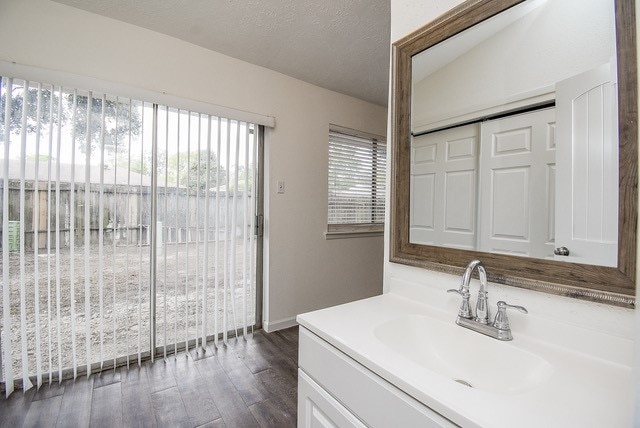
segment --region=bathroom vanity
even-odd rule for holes
[[[391,293],[298,316],[300,333],[298,427],[361,427],[444,427],[453,426],[476,427],[538,427],[542,426],[629,427],[632,407],[632,340],[614,336],[531,314],[512,314],[513,341],[500,341],[456,325],[458,299],[442,290],[443,299],[426,295],[418,284],[397,283]]]
[[[298,383],[299,405],[298,413],[299,427],[328,427],[403,426],[454,426],[451,422],[410,396],[333,346],[304,327],[300,329],[300,343],[301,367],[298,373]]]
[[[300,334],[298,427],[627,427],[632,426],[634,396],[633,351],[637,248],[637,105],[635,3],[630,0],[587,2],[523,0],[468,0],[393,44],[391,112],[391,195],[388,221],[389,255],[383,295],[298,316]],[[464,266],[475,258],[483,261],[489,286],[469,305],[469,274],[460,279]],[[594,229],[611,231],[608,237],[588,232],[598,244],[587,254],[578,247],[592,239],[581,237],[583,219],[591,219]],[[594,87],[601,96],[585,110],[585,122],[564,114],[591,97]],[[590,183],[609,182],[598,194],[583,189]],[[581,198],[584,193],[597,214],[612,209],[604,217],[593,216]],[[564,159],[562,153],[579,153],[589,146],[590,155]],[[496,306],[515,310],[510,313],[508,323]],[[587,141],[582,129],[599,129]],[[587,15],[600,19],[600,34]],[[605,77],[594,84],[590,79],[597,74]],[[476,128],[473,135],[466,134],[468,125]],[[603,150],[591,150],[596,141]],[[414,268],[426,269],[422,276]]]

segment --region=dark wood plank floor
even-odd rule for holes
[[[230,339],[228,345],[215,348],[212,343],[203,351],[184,353],[136,366],[107,371],[90,376],[43,386],[37,392],[34,388],[24,393],[16,391],[8,399],[0,398],[0,427],[231,427],[295,427],[297,415],[297,381],[298,327],[269,334],[259,330],[246,338]]]

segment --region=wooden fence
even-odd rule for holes
[[[91,245],[98,244],[101,229],[105,245],[116,240],[116,245],[148,245],[150,241],[151,191],[149,186],[105,185],[101,194],[99,184],[89,184],[89,217]],[[38,213],[35,212],[35,200],[34,181],[26,181],[25,186],[24,241],[25,249],[33,249],[35,232],[38,237],[38,248],[46,249],[48,235],[51,248],[55,247],[55,233],[58,222],[55,212],[59,212],[60,248],[69,247],[71,236],[71,183],[61,183],[58,200],[55,183],[51,183],[51,193],[46,182],[39,182],[37,195],[39,202]],[[205,238],[205,216],[207,199],[204,191],[198,192],[184,188],[158,187],[158,229],[162,231],[158,242],[167,243],[202,242]],[[236,235],[241,236],[245,221],[244,216],[246,202],[248,213],[252,212],[253,199],[249,193],[245,202],[244,191],[225,193],[210,190],[208,195],[209,213],[208,223],[209,231],[207,240],[224,239],[232,229],[233,203],[236,205]],[[19,250],[20,190],[20,180],[9,180],[9,217],[10,251]],[[75,226],[73,231],[76,247],[84,246],[85,212],[85,183],[76,183],[75,188]],[[102,227],[100,227],[100,202],[102,198]],[[38,231],[35,230],[34,214],[38,216]],[[0,197],[0,211],[4,200]],[[247,225],[251,224],[251,218],[247,217]],[[5,191],[0,181],[0,192]],[[51,199],[49,214],[49,194]],[[0,222],[0,232],[4,232]]]

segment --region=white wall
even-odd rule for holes
[[[611,306],[555,296],[498,284],[490,284],[488,289],[490,302],[501,300],[527,307],[532,314],[576,325],[587,329],[630,339],[634,338],[634,311]],[[435,304],[455,307],[456,296],[445,293],[446,289],[459,286],[459,277],[437,273],[423,269],[401,265],[389,262],[389,236],[387,227],[385,237],[385,258],[384,289],[387,293],[396,285],[406,281],[423,285],[433,298]],[[424,0],[391,0],[391,39],[392,43],[435,18],[460,2],[455,0],[444,1]],[[518,323],[529,322],[522,316],[514,315],[511,321],[515,333]],[[451,317],[456,317],[454,309]],[[390,174],[386,181],[390,183]],[[388,125],[390,130],[391,116]],[[387,210],[390,204],[387,199]],[[389,150],[389,158],[393,150]]]
[[[584,2],[584,0],[548,0],[548,1],[414,85],[412,120],[412,129],[425,127],[429,124],[491,106],[500,105],[506,100],[512,100],[542,88],[552,87],[558,82],[609,62],[614,51],[613,28],[613,3],[605,0]],[[461,37],[472,36],[461,33]]]
[[[327,206],[327,142],[330,123],[381,135],[385,134],[386,108],[320,88],[275,72],[213,52],[171,37],[46,0],[0,0],[0,60],[72,73],[275,117],[277,127],[266,130],[265,255],[265,325],[275,329],[285,325],[299,313],[378,294],[382,291],[383,239],[379,237],[325,241],[323,234],[326,228]],[[275,187],[277,179],[286,181],[286,194],[277,195]]]

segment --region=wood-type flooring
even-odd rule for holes
[[[228,344],[216,347],[211,344],[204,350],[193,350],[151,362],[144,362],[140,368],[136,363],[128,370],[124,367],[50,385],[44,385],[38,390],[32,388],[24,394],[17,390],[8,399],[0,398],[0,427],[244,427],[295,427],[297,414],[297,379],[298,327],[268,334],[259,329],[245,338],[229,339]]]

